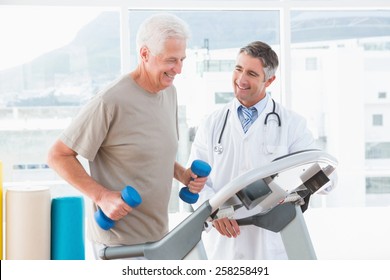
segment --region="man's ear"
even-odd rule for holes
[[[140,48],[140,57],[142,61],[147,62],[149,58],[149,53],[150,53],[149,49],[145,46],[144,46]]]

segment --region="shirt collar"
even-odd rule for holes
[[[262,99],[257,103],[253,106],[251,107],[255,107],[257,110],[259,116],[264,110],[268,102],[269,98],[269,94],[266,94],[264,98]],[[235,103],[236,113],[240,105],[242,105],[238,100],[236,97],[234,100]]]

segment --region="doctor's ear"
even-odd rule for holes
[[[272,83],[276,78],[276,76],[272,76],[272,77],[268,79],[265,83],[266,88],[267,87],[271,85]]]

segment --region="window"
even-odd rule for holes
[[[207,10],[203,11],[195,10],[169,10],[165,11],[175,14],[187,22],[191,30],[191,37],[187,45],[186,58],[183,68],[183,73],[174,79],[178,94],[178,99],[180,104],[179,111],[179,126],[181,138],[193,140],[196,129],[202,119],[227,101],[233,97],[231,78],[239,48],[255,40],[263,40],[271,44],[276,51],[280,51],[279,16],[279,11],[227,11]],[[145,18],[159,11],[130,10],[129,9],[129,24],[135,31]],[[179,143],[178,161],[183,164],[187,164],[191,143]],[[180,202],[178,198],[178,184],[174,181],[175,186],[171,199],[170,211],[176,211]],[[133,67],[136,61],[134,54],[136,31],[129,35]],[[275,85],[273,95],[276,99],[280,99],[280,86]]]
[[[378,99],[386,99],[387,97],[387,92],[381,91],[383,92],[378,92]]]
[[[390,177],[367,177],[366,180],[366,193],[369,194],[379,194],[390,193]]]
[[[372,125],[375,126],[382,126],[383,124],[383,115],[381,114],[376,114],[372,115]]]
[[[390,74],[390,69],[387,62],[390,57],[389,49],[390,37],[386,34],[384,26],[390,26],[390,10],[353,10],[314,10],[304,10],[294,9],[291,13],[291,55],[293,63],[291,67],[291,106],[293,110],[305,116],[312,131],[318,142],[322,139],[321,144],[324,149],[338,158],[339,162],[343,163],[345,174],[356,174],[356,176],[340,176],[338,183],[347,192],[356,193],[356,189],[362,190],[366,188],[365,171],[382,173],[383,166],[388,166],[390,157],[390,132],[385,123],[386,114],[379,114],[375,112],[390,112],[390,104],[375,101],[372,97],[385,98],[384,89],[388,88],[388,78]],[[358,195],[360,201],[366,201],[364,191]],[[366,126],[362,125],[369,119]],[[327,200],[328,206],[332,200]],[[373,139],[379,142],[374,143]]]
[[[342,10],[336,1],[307,1],[309,6],[302,8],[300,1],[262,1],[249,1],[249,5],[234,1],[214,1],[211,9],[207,1],[198,1],[200,7],[188,7],[187,1],[169,2],[158,10],[129,1],[99,1],[105,8],[91,7],[89,1],[81,0],[78,7],[58,7],[46,0],[20,0],[18,6],[0,5],[0,33],[2,40],[0,46],[0,153],[3,164],[5,182],[21,182],[28,172],[47,172],[45,168],[27,169],[27,165],[45,164],[47,149],[88,99],[122,73],[134,67],[137,59],[134,51],[136,30],[143,19],[153,13],[164,11],[176,13],[190,24],[192,34],[182,75],[175,81],[178,90],[181,143],[178,158],[185,164],[197,126],[202,118],[232,98],[231,75],[238,48],[254,40],[262,40],[273,46],[280,58],[280,67],[275,81],[268,90],[273,98],[305,117],[320,147],[337,157],[344,165],[345,174],[359,174],[355,176],[339,176],[339,184],[346,188],[345,192],[365,189],[367,181],[364,176],[368,162],[374,171],[390,164],[390,131],[385,124],[386,112],[390,112],[390,105],[387,101],[390,53],[390,12],[386,1],[377,1],[374,9],[364,1],[344,1]],[[335,202],[327,201],[326,205],[333,205],[340,201],[335,193]],[[355,201],[365,201],[360,197]]]
[[[235,61],[233,60],[214,60],[206,59],[200,63],[198,63],[198,72],[203,75],[203,72],[229,72],[233,69],[235,65]]]
[[[232,91],[231,82],[231,76],[235,65],[235,61],[239,48],[255,40],[262,40],[269,43],[280,54],[279,11],[260,11],[253,10],[249,11],[189,10],[166,10],[165,12],[174,13],[188,23],[191,30],[191,37],[187,45],[187,56],[183,68],[183,74],[174,79],[178,92],[179,102],[186,108],[185,117],[182,121],[187,123],[189,127],[196,127],[204,117],[218,107],[217,101],[220,102],[215,93]],[[150,15],[161,11],[151,10],[133,10],[129,9],[129,24],[133,30],[137,30],[141,22]],[[136,32],[129,35],[133,67],[135,66],[136,60],[134,48]],[[281,97],[280,84],[276,83],[273,87],[273,97],[280,101]],[[180,135],[187,135],[188,131],[181,131]]]
[[[306,58],[306,71],[313,71],[317,70],[318,66],[317,65],[317,58],[315,57],[308,57],[310,58]]]
[[[370,143],[366,143],[366,159],[390,159],[390,142],[384,142],[380,143],[368,142]]]
[[[215,104],[225,104],[231,101],[234,97],[234,92],[216,92],[215,95]]]
[[[4,165],[4,182],[22,182],[28,180],[55,179],[55,173],[45,167],[47,150],[87,100],[120,74],[120,58],[119,14],[116,10],[90,7],[48,7],[0,6],[0,31],[2,39],[0,46],[0,159]],[[42,175],[32,177],[33,172]],[[39,173],[44,171],[46,175]]]

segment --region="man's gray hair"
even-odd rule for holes
[[[172,38],[188,40],[190,36],[190,32],[187,23],[178,17],[174,15],[170,14],[156,14],[146,19],[141,25],[138,31],[137,36],[136,42],[137,46],[137,51],[139,51],[141,47],[145,46],[151,51],[153,55],[158,55],[163,50],[164,44],[167,40]]]
[[[274,76],[278,67],[279,63],[277,54],[275,53],[269,45],[263,42],[259,41],[255,41],[240,49],[239,53],[243,53],[243,52],[255,58],[259,58],[262,63],[262,64],[264,71],[265,76],[265,80],[267,80],[273,76]]]

